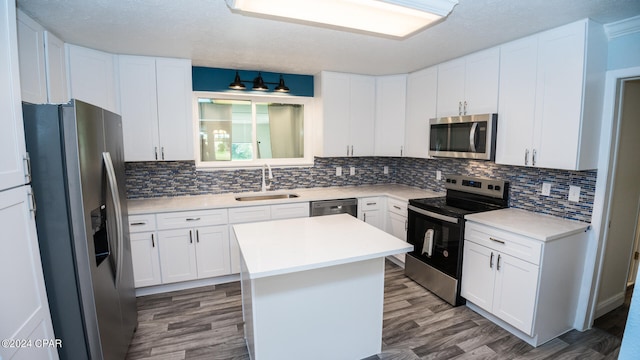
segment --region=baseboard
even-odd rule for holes
[[[239,274],[232,274],[234,275],[229,275],[211,278],[180,282],[146,287],[138,288],[135,289],[136,297],[169,292],[201,287],[222,284],[241,280]]]
[[[596,319],[604,315],[622,305],[623,305],[625,298],[625,292],[621,292],[597,304],[594,319]]]

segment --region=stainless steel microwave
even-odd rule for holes
[[[491,160],[495,160],[495,142],[496,136],[497,114],[482,114],[478,115],[469,115],[438,118],[430,119],[430,132],[429,155],[436,157],[467,158],[472,159]]]

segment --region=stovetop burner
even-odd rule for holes
[[[442,197],[414,199],[409,200],[409,204],[422,209],[457,218],[462,218],[468,214],[499,209],[508,207],[508,195],[509,183],[505,181],[471,177],[465,176],[453,175],[447,177],[445,186],[447,190],[447,195]]]

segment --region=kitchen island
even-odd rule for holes
[[[241,253],[241,272],[244,331],[251,360],[288,359],[358,359],[381,353],[384,286],[384,257],[412,251],[411,245],[349,215],[342,214],[327,216],[233,225]]]

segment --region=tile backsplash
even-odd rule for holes
[[[436,171],[440,170],[444,174],[458,174],[506,180],[510,182],[510,197],[509,206],[587,222],[591,221],[597,171],[570,171],[498,165],[492,162],[460,159],[428,159],[377,157],[322,158],[316,157],[312,167],[273,168],[274,177],[271,190],[301,188],[382,184],[403,184],[444,193],[444,180],[436,181]],[[259,191],[261,187],[261,169],[221,170],[196,170],[194,161],[178,161],[174,162],[131,162],[126,164],[127,184],[127,196],[131,199]],[[580,202],[569,202],[567,197],[570,184],[581,187]],[[542,182],[552,183],[551,196],[541,196]],[[336,176],[337,166],[342,167],[342,176]],[[355,175],[349,175],[351,167],[355,167]],[[388,166],[388,174],[384,173],[384,166]]]

